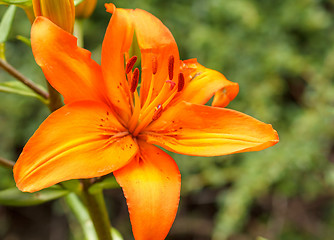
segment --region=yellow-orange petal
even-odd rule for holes
[[[185,87],[183,92],[178,96],[177,100],[182,100],[193,103],[200,104],[205,104],[214,95],[214,99],[211,106],[221,107],[225,107],[235,98],[239,91],[239,87],[237,83],[232,82],[226,79],[224,75],[214,70],[206,68],[198,63],[196,59],[190,59],[185,61],[181,64],[182,68],[181,72],[183,72],[185,79]]]
[[[193,104],[185,102],[181,102],[176,105],[172,106],[165,111],[158,120],[154,121],[138,136],[150,143],[158,145],[175,152],[183,154],[201,156],[215,156],[250,151],[258,151],[274,145],[278,142],[278,135],[271,125],[261,122],[250,116],[233,110],[202,105]]]
[[[64,96],[65,103],[68,103],[80,100],[89,100],[104,101],[104,95],[105,88],[102,77],[101,68],[96,62],[91,59],[91,53],[84,49],[77,47],[76,38],[53,23],[45,17],[37,17],[31,29],[31,43],[34,56],[37,63],[42,69],[47,79],[54,88]]]
[[[167,79],[170,72],[168,68],[169,62],[169,57],[173,56],[174,60],[173,75],[173,79],[177,84],[177,78],[179,71],[179,55],[176,43],[172,35],[166,26],[164,26],[160,20],[144,10],[138,9],[121,9],[117,8],[112,4],[106,4],[107,11],[113,14],[108,27],[104,40],[102,50],[102,68],[104,77],[108,83],[109,95],[114,96],[111,100],[114,104],[118,113],[127,121],[130,115],[130,101],[128,84],[126,84],[124,65],[124,55],[129,51],[133,38],[133,33],[136,33],[137,40],[141,53],[142,75],[141,84],[141,103],[143,105],[147,97],[151,83],[153,91],[152,95],[152,99],[157,96],[163,85]],[[154,76],[154,81],[152,81],[152,61],[157,61],[157,71]]]
[[[98,0],[85,0],[76,6],[75,7],[75,17],[78,18],[89,18],[92,14],[96,7],[97,1]]]
[[[126,78],[125,65],[124,61],[125,53],[129,51],[130,46],[132,42],[134,29],[131,14],[132,10],[118,9],[112,4],[106,4],[107,10],[108,11],[113,13],[106,31],[102,47],[101,65],[104,78],[107,86],[108,96],[112,96],[109,99],[113,104],[118,115],[126,122],[128,121],[131,115],[131,100],[129,87]]]
[[[133,20],[135,28],[135,32],[138,40],[138,44],[141,50],[142,72],[141,91],[140,93],[142,105],[146,99],[149,91],[150,85],[153,84],[152,100],[158,95],[165,81],[169,79],[169,74],[173,74],[173,81],[177,84],[178,80],[179,66],[179,54],[176,42],[173,36],[167,27],[157,18],[151,14],[141,9],[135,9],[132,13]],[[174,62],[173,71],[169,72],[169,62],[170,56],[173,56]],[[152,63],[156,64],[157,70],[154,76],[154,81],[152,81]]]
[[[53,113],[43,122],[39,128],[30,139],[24,148],[14,167],[14,177],[18,188],[23,191],[32,192],[48,187],[56,183],[70,179],[89,178],[101,176],[109,173],[122,167],[129,162],[138,151],[138,146],[117,119],[110,108],[102,103],[90,101],[82,101],[66,105]]]
[[[175,162],[167,153],[152,145],[139,140],[140,153],[127,165],[121,169],[114,172],[116,179],[122,188],[127,201],[134,236],[136,240],[163,240],[167,236],[176,215],[179,201],[181,181],[179,170]]]

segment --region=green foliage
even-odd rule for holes
[[[0,92],[14,93],[15,94],[36,98],[44,102],[46,101],[39,95],[26,86],[22,83],[17,81],[10,81],[6,82],[0,82]],[[43,89],[41,86],[40,87]]]
[[[35,193],[26,193],[22,192],[15,187],[16,188],[11,188],[0,191],[0,203],[1,205],[10,206],[14,206],[18,207],[27,206],[37,205],[43,203],[63,197],[69,193],[69,191],[63,189],[55,186],[53,187],[47,188]]]
[[[1,31],[0,39],[0,43],[4,43],[7,40],[9,32],[11,28],[13,20],[15,15],[16,7],[13,5],[9,7],[6,12],[3,16],[1,20],[0,27],[0,33]]]
[[[20,6],[20,7],[27,6],[31,6],[32,4],[32,0],[1,0],[0,3],[1,4],[6,4],[11,5],[9,4]],[[74,0],[74,2],[75,6],[79,4],[85,0]]]
[[[27,7],[32,5],[32,0],[1,0],[0,3],[1,4],[2,4],[11,5],[9,4],[15,5],[21,7]]]
[[[114,177],[106,177],[101,181],[96,183],[90,187],[89,192],[92,194],[96,194],[103,191],[105,189],[109,189],[118,188],[119,186],[119,185],[116,181]]]

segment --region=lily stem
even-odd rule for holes
[[[27,78],[22,74],[18,71],[11,65],[4,60],[2,59],[0,59],[0,67],[1,67],[7,72],[21,82],[27,86],[39,95],[43,97],[43,98],[47,100],[49,97],[49,93],[48,93],[36,85],[34,82]]]
[[[77,37],[77,44],[78,46],[83,48],[84,46],[84,37],[83,24],[83,20],[81,19],[77,19],[76,18],[74,27],[74,31],[73,35]]]
[[[15,162],[12,161],[4,158],[0,157],[0,165],[10,169],[13,169]]]
[[[107,212],[107,211],[102,191],[92,194],[89,190],[90,186],[92,185],[89,179],[84,179],[86,180],[82,180],[83,186],[82,196],[84,203],[85,203],[94,225],[99,240],[112,240],[111,230],[111,226]]]
[[[80,224],[81,226],[86,240],[98,240],[94,226],[89,214],[88,211],[85,206],[75,193],[70,193],[64,197],[65,200],[72,213],[73,213]]]

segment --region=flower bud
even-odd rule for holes
[[[75,12],[76,18],[89,18],[95,9],[97,2],[97,0],[85,0],[75,7]]]
[[[75,11],[74,0],[32,0],[34,12],[35,16],[43,16],[48,18],[54,23],[71,34],[73,31],[74,24],[75,18]]]

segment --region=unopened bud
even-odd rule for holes
[[[95,9],[97,2],[97,0],[86,0],[82,2],[75,7],[75,14],[76,18],[89,18],[92,14]]]
[[[34,12],[35,16],[42,16],[46,17],[52,21],[54,23],[66,31],[72,34],[74,25],[75,17],[75,11],[74,0],[32,0]]]

